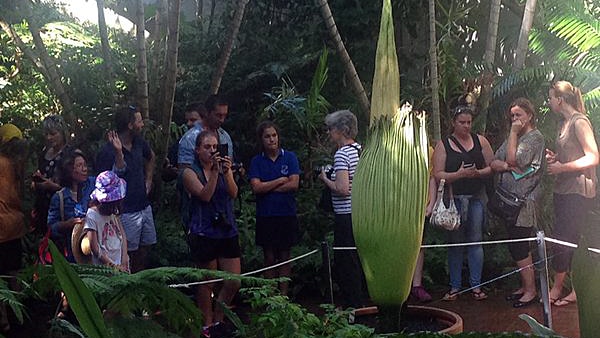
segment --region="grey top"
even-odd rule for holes
[[[544,163],[545,142],[543,136],[539,130],[535,129],[519,137],[517,145],[517,149],[516,158],[519,169],[524,173],[529,171],[529,173],[520,178],[510,171],[500,173],[499,182],[505,189],[518,195],[526,198],[527,202],[521,211],[517,220],[516,226],[527,227],[536,226],[536,202],[541,192],[541,188],[540,183],[543,172],[542,168]],[[506,152],[507,140],[505,140],[495,154],[495,158],[504,161],[506,160]]]

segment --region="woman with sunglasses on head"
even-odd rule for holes
[[[537,201],[541,192],[540,180],[543,173],[541,169],[544,159],[544,138],[540,131],[535,128],[535,109],[530,101],[525,98],[519,98],[512,102],[507,115],[511,124],[508,137],[496,152],[495,159],[491,164],[492,169],[499,176],[498,185],[507,191],[523,198],[525,202],[515,221],[503,219],[510,239],[518,239],[531,237],[536,223]],[[515,301],[512,306],[517,308],[529,305],[536,301],[536,291],[535,276],[529,242],[513,242],[508,244],[510,254],[520,269],[521,287],[505,298],[509,301]]]
[[[33,212],[32,210],[34,226],[39,233],[45,233],[47,229],[47,216],[51,197],[57,191],[61,189],[59,182],[57,168],[61,167],[64,154],[74,151],[75,149],[68,144],[69,136],[67,124],[61,116],[57,115],[50,115],[44,119],[42,123],[45,140],[45,145],[38,157],[38,165],[37,169],[32,176],[32,186],[35,191],[36,196]]]
[[[553,229],[553,238],[577,244],[586,220],[585,216],[592,208],[597,186],[596,168],[599,162],[599,153],[592,126],[587,116],[580,89],[565,81],[556,81],[549,90],[549,108],[561,117],[554,151],[546,149],[546,159],[548,163],[548,174],[556,177],[554,185],[554,207],[555,221]],[[553,267],[556,273],[553,286],[549,294],[550,302],[557,306],[563,306],[577,302],[576,294],[574,289],[566,296],[562,298],[564,281],[570,267],[574,249],[560,245],[554,245]]]
[[[493,152],[489,143],[485,137],[471,132],[474,112],[472,107],[459,100],[460,105],[453,110],[452,127],[450,135],[437,143],[433,155],[434,174],[437,180],[445,179],[448,188],[453,189],[454,200],[461,217],[461,224],[459,229],[447,232],[449,243],[480,242],[483,236],[484,208],[481,196],[485,193],[485,182],[492,172],[489,165],[493,158]],[[483,264],[483,249],[481,245],[471,245],[466,247],[460,246],[448,248],[448,262],[450,277],[450,291],[442,298],[447,301],[455,301],[462,287],[462,271],[465,249],[467,254],[469,270],[469,283],[472,288],[472,295],[475,300],[482,300],[488,297],[480,288]]]

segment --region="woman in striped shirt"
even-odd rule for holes
[[[334,247],[354,247],[355,245],[352,228],[351,209],[351,199],[352,181],[359,159],[361,147],[355,140],[358,131],[356,116],[348,110],[341,110],[327,115],[325,119],[330,139],[338,148],[334,156],[333,173],[329,179],[323,170],[319,177],[332,192],[332,202],[335,215],[334,236]],[[335,271],[337,282],[341,290],[344,306],[358,308],[365,304],[367,297],[363,271],[356,250],[336,250],[334,253]]]

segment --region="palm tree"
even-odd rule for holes
[[[514,65],[516,69],[523,69],[528,50],[529,33],[533,23],[534,13],[535,15],[536,0],[527,0],[523,16],[517,47],[515,54],[515,63]]]
[[[429,50],[431,74],[432,108],[434,132],[433,133],[433,139],[437,141],[441,139],[440,115],[439,94],[439,84],[437,52],[436,24],[435,15],[435,0],[428,0],[429,6],[429,26],[430,30],[429,34],[430,38],[430,46]]]
[[[138,57],[137,62],[137,103],[143,116],[145,119],[149,118],[148,85],[147,66],[145,38],[145,24],[144,5],[142,0],[136,0],[136,36]]]
[[[357,73],[353,63],[345,47],[334,20],[327,0],[318,0],[318,3],[321,10],[321,13],[331,39],[335,45],[336,49],[342,60],[345,70],[346,75],[349,79],[354,93],[358,98],[361,109],[368,114],[370,110],[370,105],[364,88]]]
[[[491,78],[493,73],[491,69],[493,66],[495,58],[497,41],[497,35],[499,23],[500,10],[501,0],[492,0],[490,6],[489,22],[486,40],[486,47],[484,57],[485,69],[482,76],[482,89],[480,97],[480,104],[481,110],[480,118],[482,125],[482,130],[486,130],[487,110],[489,105],[491,88]]]
[[[243,17],[246,5],[250,0],[238,0],[238,4],[235,13],[234,17],[231,23],[231,30],[221,54],[217,66],[215,73],[213,76],[210,87],[210,94],[217,94],[219,90],[222,78],[230,58],[231,52],[233,48],[234,41],[236,40]]]

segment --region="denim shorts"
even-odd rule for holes
[[[154,244],[157,242],[156,233],[151,206],[149,205],[144,209],[137,212],[125,213],[121,215],[121,219],[127,239],[128,251],[134,251],[139,249],[139,246],[145,246]]]

